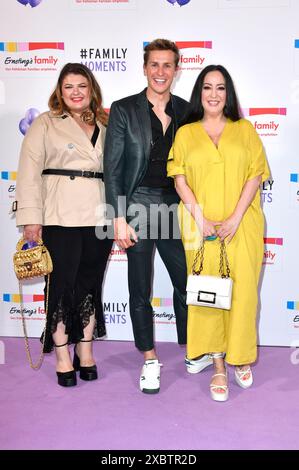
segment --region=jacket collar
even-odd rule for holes
[[[146,87],[137,97],[136,108],[136,112],[141,133],[142,136],[143,146],[145,157],[149,157],[150,153],[152,136],[151,123],[149,111],[148,106],[148,102],[146,94]]]
[[[56,114],[51,111],[49,111],[49,117],[53,119],[57,118],[58,119],[65,119],[65,118],[70,116],[71,115],[67,112],[64,112],[60,114]]]
[[[148,105],[148,100],[146,94],[147,87],[142,92],[137,95],[136,107],[136,111],[143,141],[143,145],[144,151],[146,158],[149,158],[150,153],[151,149],[152,133],[150,115]],[[173,112],[174,116],[174,132],[176,132],[178,124],[177,123],[177,119],[176,104],[175,97],[170,93],[170,99],[172,103]]]
[[[71,143],[73,143],[85,151],[89,152],[92,158],[98,159],[97,155],[102,153],[103,145],[103,140],[104,136],[103,131],[103,126],[98,120],[97,122],[100,132],[100,134],[97,140],[95,147],[93,147],[92,143],[85,134],[83,130],[79,128],[78,124],[72,119],[70,113],[66,112],[62,114],[58,115],[54,114],[49,110],[49,117],[54,120],[54,125],[56,129],[60,129],[65,131],[68,139],[69,138]],[[97,151],[94,154],[94,148]]]
[[[49,111],[49,117],[52,119],[59,119],[63,121],[67,118],[68,118],[72,117],[70,113],[66,111],[61,114],[58,115],[53,113],[52,111]],[[100,130],[103,126],[103,125],[99,120],[96,120],[96,122]]]

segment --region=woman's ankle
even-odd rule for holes
[[[94,361],[93,353],[92,342],[86,342],[80,341],[82,342],[77,343],[75,347],[76,348],[76,352],[80,360],[80,365],[83,367],[89,367],[95,364],[95,359]]]
[[[68,359],[57,359],[56,366],[56,371],[59,372],[67,372],[73,370],[73,366],[71,361],[69,357]]]

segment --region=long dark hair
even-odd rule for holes
[[[88,80],[90,86],[91,98],[90,108],[95,118],[91,118],[91,124],[94,124],[94,119],[98,119],[102,124],[106,126],[108,121],[108,116],[102,105],[102,93],[99,85],[93,74],[88,67],[80,63],[67,63],[62,69],[59,76],[55,89],[51,95],[48,102],[49,108],[53,113],[59,115],[66,111],[69,111],[65,105],[62,98],[62,84],[65,77],[69,74],[82,75]]]
[[[221,65],[208,65],[200,73],[194,85],[191,96],[189,112],[183,124],[195,122],[202,119],[204,115],[204,109],[202,105],[201,97],[203,85],[206,76],[209,72],[218,71],[222,74],[225,80],[226,92],[226,103],[223,112],[224,116],[234,121],[238,121],[242,117],[240,111],[238,100],[232,78],[226,68]]]

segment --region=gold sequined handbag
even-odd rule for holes
[[[17,250],[13,257],[13,261],[15,273],[18,279],[21,280],[35,278],[33,277],[45,276],[52,272],[53,268],[52,261],[49,253],[42,240],[40,238],[37,242],[37,245],[32,248],[22,249],[26,241],[23,237],[18,241],[17,246],[16,245]]]
[[[20,302],[22,323],[23,327],[26,353],[31,369],[39,369],[42,363],[44,355],[43,351],[45,342],[45,337],[46,321],[48,309],[49,290],[50,280],[50,274],[53,270],[53,266],[50,254],[49,252],[43,243],[42,239],[38,239],[35,246],[25,249],[26,240],[22,237],[18,242],[16,248],[17,250],[13,257],[13,263],[16,276],[19,281]],[[22,284],[21,281],[38,277],[42,277],[42,276],[47,276],[46,304],[45,315],[45,324],[43,332],[43,340],[39,358],[36,364],[34,364],[31,355],[24,313],[23,302]]]

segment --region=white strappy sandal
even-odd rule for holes
[[[253,383],[253,375],[250,366],[249,366],[245,369],[241,369],[237,366],[235,366],[235,378],[236,382],[241,388],[246,389],[250,387]],[[246,378],[244,378],[248,373],[249,377],[245,379]]]
[[[210,384],[210,391],[211,397],[213,400],[222,402],[223,401],[227,401],[228,397],[228,385],[222,385]],[[227,372],[226,374],[222,373],[217,373],[212,376],[212,379],[217,376],[222,376],[227,378]],[[224,390],[220,392],[219,392],[215,390],[219,390],[218,389]]]
[[[228,390],[228,385],[222,385],[210,384],[210,390],[211,398],[215,401],[217,401],[222,402],[227,401],[229,393]],[[228,373],[227,371],[224,373],[217,373],[212,376],[212,379],[217,376],[221,376],[225,377],[228,382]],[[210,355],[214,358],[223,358],[225,354],[221,353],[213,353]],[[220,389],[222,391],[216,391]]]

